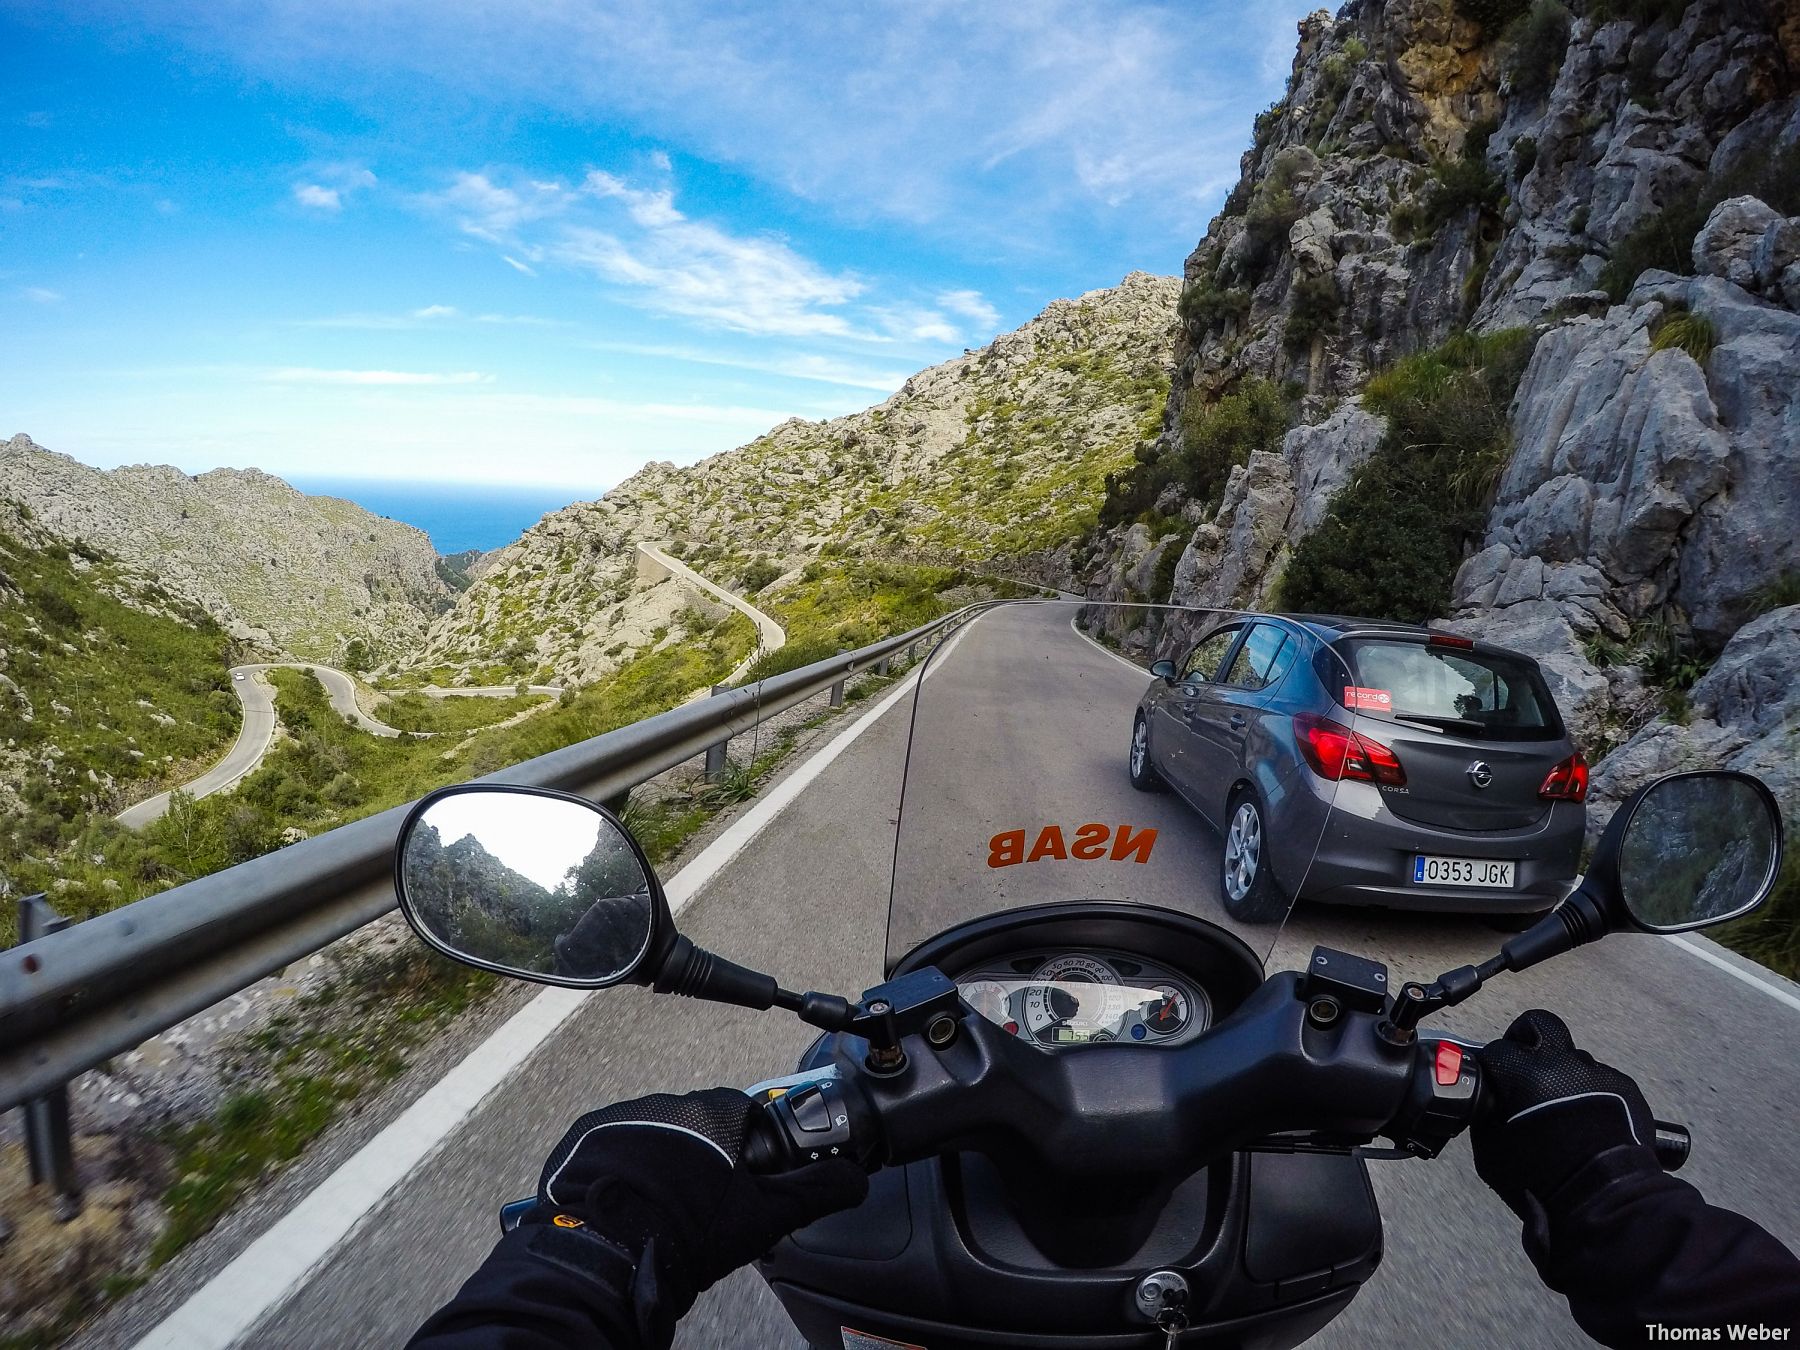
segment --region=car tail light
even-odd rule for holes
[[[1331,781],[1350,780],[1371,782],[1383,785],[1400,786],[1406,783],[1405,771],[1392,750],[1384,744],[1327,718],[1302,713],[1294,718],[1296,738],[1303,755],[1315,773]]]
[[[1577,802],[1585,801],[1589,786],[1589,767],[1583,755],[1577,751],[1554,767],[1544,781],[1538,795],[1545,800],[1567,800]]]

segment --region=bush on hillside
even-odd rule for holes
[[[1388,429],[1375,453],[1333,500],[1323,523],[1296,546],[1282,579],[1281,604],[1286,609],[1422,622],[1447,610],[1455,569],[1485,521],[1487,504],[1510,450],[1507,411],[1536,339],[1524,329],[1484,335],[1458,334],[1440,347],[1404,359],[1368,383],[1364,405],[1389,417]]]
[[[1182,410],[1182,447],[1178,468],[1184,487],[1194,499],[1215,504],[1221,495],[1232,466],[1246,463],[1253,450],[1277,450],[1290,421],[1290,410],[1280,388],[1271,381],[1254,377],[1243,382],[1237,390],[1210,404],[1191,393]]]
[[[1568,49],[1572,20],[1569,10],[1558,0],[1535,0],[1527,12],[1521,15],[1508,32],[1506,66],[1514,91],[1537,99],[1548,93],[1554,83]]]
[[[1291,351],[1307,348],[1316,336],[1336,333],[1342,303],[1332,274],[1305,275],[1296,280],[1290,289],[1291,309],[1284,328],[1284,342]]]

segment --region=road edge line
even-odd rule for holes
[[[1069,627],[1073,633],[1098,651],[1125,665],[1135,673],[1146,678],[1152,678],[1146,668],[1139,666],[1119,653],[1113,651],[1080,630],[1077,624],[1077,616],[1072,616],[1069,622]]]
[[[505,1021],[397,1117],[368,1140],[285,1213],[132,1344],[135,1350],[228,1350],[276,1310],[381,1206],[402,1179],[432,1158],[454,1133],[587,999],[587,992],[552,987],[543,991]],[[673,914],[679,912],[853,742],[914,690],[926,670],[924,663],[858,721],[807,758],[664,885]]]
[[[1800,997],[1781,988],[1769,979],[1745,969],[1720,954],[1713,952],[1682,935],[1664,934],[1665,940],[1745,984],[1782,1003],[1796,1011],[1800,1011]],[[1782,978],[1771,972],[1767,973],[1775,978]]]

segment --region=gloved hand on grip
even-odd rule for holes
[[[1534,1008],[1519,1015],[1503,1037],[1477,1051],[1494,1107],[1471,1131],[1476,1171],[1522,1220],[1533,1223],[1532,1202],[1543,1212],[1555,1208],[1558,1194],[1582,1168],[1603,1153],[1616,1148],[1643,1148],[1654,1164],[1654,1117],[1634,1079],[1574,1046],[1568,1026],[1552,1012]]]
[[[583,1228],[626,1252],[636,1263],[636,1304],[671,1326],[706,1288],[769,1250],[781,1238],[816,1219],[862,1202],[869,1185],[862,1168],[847,1158],[829,1159],[780,1174],[757,1175],[743,1165],[744,1144],[754,1113],[762,1109],[736,1088],[714,1088],[681,1096],[658,1094],[605,1107],[579,1118],[553,1150],[540,1177],[537,1206],[523,1222],[574,1230]]]

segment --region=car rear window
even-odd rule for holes
[[[1519,657],[1415,642],[1376,638],[1351,638],[1331,648],[1344,659],[1341,665],[1322,650],[1318,666],[1321,680],[1339,704],[1364,714],[1425,722],[1452,733],[1495,740],[1551,740],[1565,734],[1558,711],[1534,663]]]

